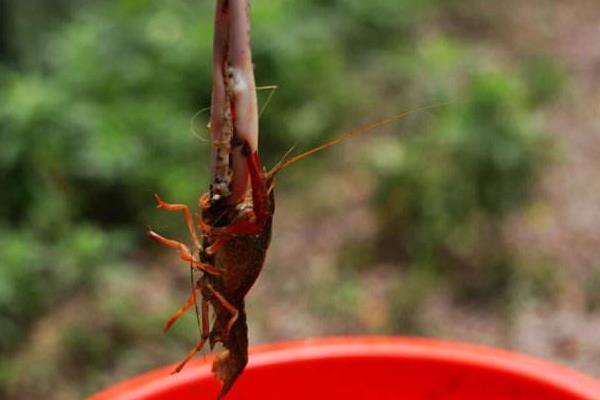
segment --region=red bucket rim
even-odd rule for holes
[[[248,369],[258,369],[268,365],[292,363],[301,360],[311,360],[353,357],[384,357],[451,362],[517,375],[561,390],[571,395],[591,400],[600,398],[600,382],[589,376],[560,365],[534,357],[496,348],[451,341],[411,337],[333,337],[298,340],[251,346]],[[170,375],[176,365],[166,366],[137,376],[109,388],[89,398],[89,400],[143,399],[148,394],[165,391],[171,387],[185,385],[197,380],[212,376],[211,367],[213,356],[208,356],[192,361],[181,373]]]

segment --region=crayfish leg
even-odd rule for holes
[[[198,249],[202,248],[195,228],[193,219],[190,210],[188,206],[184,204],[172,204],[165,202],[160,198],[158,194],[155,194],[155,198],[157,202],[157,208],[164,209],[168,211],[182,211],[190,234],[195,247]]]
[[[203,271],[213,275],[221,275],[221,270],[214,266],[209,264],[203,263],[194,258],[189,249],[186,245],[182,243],[175,240],[165,238],[150,229],[146,232],[148,237],[153,240],[169,247],[177,249],[182,260],[191,263],[195,267]]]
[[[243,235],[249,235],[258,234],[263,230],[263,225],[256,222],[246,221],[235,222],[226,226],[222,227],[214,227],[208,224],[204,221],[200,215],[198,215],[198,223],[202,231],[207,234],[210,235],[228,237],[226,236]]]
[[[208,301],[203,299],[202,302],[202,327],[201,338],[194,347],[188,354],[173,371],[172,374],[179,373],[184,367],[194,356],[198,352],[203,348],[209,336],[210,332],[209,330],[208,309],[209,304]]]
[[[196,303],[197,294],[201,291],[201,287],[197,286],[193,289],[192,294],[191,294],[184,305],[171,316],[166,322],[164,328],[165,334],[179,318],[191,307]],[[203,316],[204,319],[204,313]]]
[[[232,305],[224,296],[213,288],[211,284],[206,284],[206,288],[210,290],[210,291],[224,308],[233,315],[228,322],[226,329],[226,335],[229,336],[231,330],[234,324],[237,320],[239,316],[239,312],[237,308]]]
[[[208,247],[206,249],[206,254],[211,255],[212,255],[216,254],[221,247],[227,243],[230,238],[229,236],[219,236],[215,241],[215,242]]]

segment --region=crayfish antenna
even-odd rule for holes
[[[325,150],[349,139],[355,136],[366,134],[375,129],[380,128],[399,121],[408,116],[419,112],[438,108],[455,102],[447,102],[426,106],[424,106],[400,113],[354,129],[342,134],[336,138],[304,152],[294,156],[286,160],[287,157],[296,146],[292,146],[277,164],[267,172],[267,179],[271,179],[282,170],[299,161],[318,152]]]
[[[274,176],[286,166],[285,164],[287,163],[286,159],[292,152],[296,147],[297,145],[295,144],[289,148],[284,154],[274,167],[272,167],[270,171],[267,172],[267,178],[271,178]]]

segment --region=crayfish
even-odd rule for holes
[[[200,197],[198,204],[201,212],[197,217],[198,232],[189,206],[164,202],[157,194],[158,208],[183,212],[191,238],[193,249],[180,242],[165,238],[148,229],[148,237],[177,250],[181,258],[203,274],[195,283],[190,296],[184,305],[165,323],[166,332],[189,307],[197,307],[197,297],[201,298],[201,337],[194,347],[173,372],[179,372],[190,359],[208,343],[211,349],[220,341],[225,350],[216,356],[213,366],[213,373],[223,383],[218,398],[225,396],[248,362],[248,342],[244,298],[260,274],[271,238],[271,230],[274,207],[274,177],[286,164],[280,163],[268,173],[263,167],[257,150],[258,136],[258,117],[253,66],[250,49],[249,0],[217,0],[213,49],[213,87],[210,125],[212,142],[211,182],[209,191]],[[214,321],[209,321],[209,306],[214,310]]]
[[[195,221],[188,205],[167,203],[155,194],[158,208],[183,213],[191,238],[192,248],[181,242],[166,238],[149,229],[147,233],[151,239],[177,250],[181,259],[189,263],[193,269],[201,271],[202,275],[193,285],[192,293],[182,307],[168,319],[165,325],[165,332],[191,307],[196,307],[200,298],[200,340],[173,372],[179,372],[190,359],[208,343],[212,350],[217,343],[222,343],[225,350],[214,359],[212,372],[223,383],[218,398],[225,396],[248,363],[248,341],[244,299],[261,272],[271,238],[272,219],[275,208],[274,181],[276,174],[296,161],[332,146],[353,135],[363,133],[398,120],[409,113],[403,113],[357,129],[313,149],[290,158],[285,157],[269,171],[265,170],[258,153],[258,118],[253,70],[249,46],[248,0],[217,0],[213,54],[213,87],[210,128],[213,148],[211,167],[212,180],[209,191],[202,195],[198,201],[199,213]],[[213,308],[214,320],[209,321],[209,308]]]
[[[217,197],[216,201],[211,201],[211,192],[204,193],[197,202],[201,212],[197,217],[197,225],[201,232],[199,236],[188,205],[166,203],[156,194],[157,208],[183,213],[193,244],[193,252],[186,244],[162,236],[151,230],[146,233],[150,238],[178,251],[181,259],[203,273],[196,283],[186,303],[168,319],[165,325],[165,332],[190,308],[196,305],[196,299],[201,296],[201,338],[185,358],[173,372],[179,372],[192,357],[203,348],[208,340],[211,350],[220,341],[226,350],[218,355],[213,364],[213,373],[223,384],[218,398],[222,398],[229,390],[248,362],[248,341],[244,299],[261,272],[270,242],[273,215],[275,210],[274,177],[283,169],[308,156],[333,146],[355,135],[364,133],[396,121],[417,110],[413,110],[359,128],[305,152],[281,161],[268,171],[264,169],[258,151],[251,151],[247,142],[242,145],[241,153],[250,175],[250,188],[243,200],[232,209],[225,203],[224,198]],[[214,309],[215,318],[211,328],[209,320],[209,305]]]
[[[273,179],[280,167],[266,172],[256,151],[251,153],[248,145],[244,144],[243,154],[246,158],[251,184],[249,195],[232,210],[220,201],[211,202],[209,193],[205,193],[199,200],[200,213],[197,220],[201,233],[199,237],[188,206],[181,204],[168,204],[157,195],[158,208],[183,212],[192,240],[194,251],[181,242],[165,238],[149,229],[148,234],[150,238],[170,247],[177,249],[182,260],[190,263],[192,267],[203,272],[202,277],[196,282],[191,295],[186,302],[165,324],[166,332],[184,312],[194,305],[199,294],[201,298],[201,338],[184,360],[177,366],[174,372],[179,372],[189,360],[209,342],[211,350],[217,342],[221,342],[226,350],[217,357],[213,365],[214,374],[223,384],[219,398],[226,394],[247,363],[247,349],[248,345],[246,317],[244,307],[244,298],[260,274],[271,238],[271,230],[274,207]],[[214,309],[215,319],[211,328],[209,321],[209,305]]]

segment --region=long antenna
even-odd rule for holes
[[[267,178],[272,178],[278,173],[289,166],[311,155],[329,148],[356,136],[368,133],[373,130],[390,124],[398,121],[412,114],[419,112],[437,108],[453,103],[455,102],[446,102],[432,105],[424,106],[397,114],[393,116],[365,125],[349,131],[330,141],[324,143],[316,147],[287,159],[285,159],[292,149],[288,150],[282,159],[272,169],[267,172]]]

